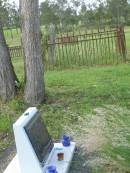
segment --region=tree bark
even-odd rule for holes
[[[31,105],[36,105],[42,103],[44,100],[45,91],[44,88],[44,71],[43,66],[41,49],[40,34],[40,29],[39,12],[39,8],[38,4],[39,4],[38,0],[20,0],[21,21],[22,35],[22,41],[24,50],[25,58],[26,80],[25,92],[25,96],[24,97],[26,102]]]
[[[0,21],[0,98],[4,101],[6,101],[14,97],[16,92],[16,88],[15,86],[17,79],[11,60],[10,53],[9,55],[9,50],[5,40],[2,26],[2,24]]]

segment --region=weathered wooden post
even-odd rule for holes
[[[55,46],[56,36],[55,25],[53,24],[51,24],[49,30],[49,63],[52,65],[54,65],[56,61],[55,52]]]
[[[126,61],[126,43],[124,29],[123,27],[118,27],[117,30],[117,44],[118,50],[121,56],[123,56],[123,59],[125,63]]]

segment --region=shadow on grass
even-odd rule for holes
[[[92,172],[92,168],[86,164],[86,162],[89,158],[87,153],[84,152],[82,148],[77,148],[74,155],[70,169],[70,173],[78,173],[76,172],[81,173],[90,173]]]

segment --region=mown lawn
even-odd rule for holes
[[[82,124],[84,120],[89,124],[90,119],[92,114],[94,114],[94,109],[99,108],[104,108],[107,110],[104,116],[105,121],[105,125],[104,129],[105,135],[109,140],[102,148],[101,153],[108,157],[119,165],[123,173],[127,173],[127,171],[130,171],[130,159],[129,150],[130,138],[129,134],[130,130],[130,114],[129,110],[130,106],[130,64],[124,64],[122,65],[105,67],[85,68],[78,68],[74,70],[56,71],[49,71],[45,73],[46,93],[46,102],[39,107],[49,131],[53,138],[57,139],[66,132],[67,127],[74,127]],[[24,103],[22,95],[23,91],[23,81],[24,77],[23,70],[23,63],[22,59],[15,58],[17,59],[13,59],[13,63],[18,76],[21,82],[21,89],[19,92],[17,97],[11,101],[5,104],[0,101],[0,138],[3,140],[0,140],[0,153],[2,154],[5,148],[13,143],[12,130],[12,124],[21,114],[27,107]],[[119,142],[118,145],[113,144],[113,139],[117,138],[122,140],[122,135],[125,142]],[[104,168],[99,168],[96,172],[111,172]],[[116,106],[119,109],[115,109]],[[110,106],[110,110],[108,109]]]

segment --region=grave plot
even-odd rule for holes
[[[53,143],[53,142],[47,130],[45,125],[42,120],[37,109],[35,107],[33,108],[29,108],[18,120],[13,126],[16,145],[17,153],[13,160],[12,161],[4,172],[5,173],[29,173],[27,172],[34,173],[67,173],[69,169],[74,152],[75,148],[75,143],[70,141],[70,137],[64,136],[61,143]]]

